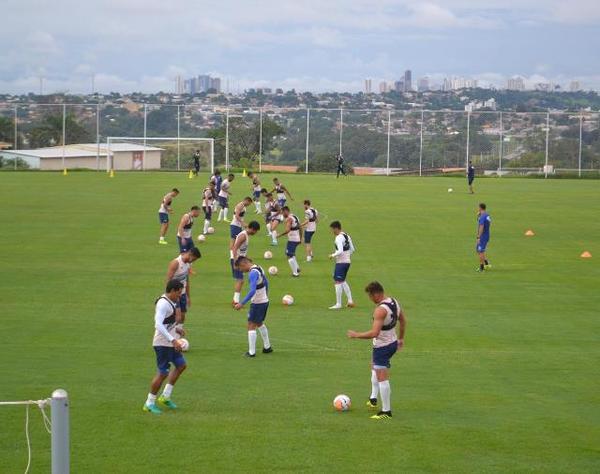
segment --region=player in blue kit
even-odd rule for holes
[[[479,256],[479,267],[476,271],[480,272],[492,268],[488,261],[486,254],[487,245],[490,239],[490,233],[491,217],[486,211],[486,204],[480,202],[478,212],[478,226],[477,235],[476,250]]]
[[[245,357],[253,358],[256,354],[256,348],[257,330],[263,341],[263,348],[262,352],[266,354],[274,352],[270,343],[268,330],[264,323],[266,317],[269,304],[268,292],[269,286],[264,270],[258,265],[254,264],[252,260],[247,257],[240,257],[236,262],[239,269],[243,272],[248,274],[249,284],[250,288],[248,293],[241,302],[235,304],[233,309],[240,310],[246,303],[251,302],[250,309],[248,313],[248,341],[249,347],[248,352],[244,353]]]

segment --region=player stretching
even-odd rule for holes
[[[291,213],[288,206],[284,206],[282,209],[285,225],[285,231],[279,235],[288,235],[288,240],[286,250],[286,255],[288,258],[288,262],[292,271],[292,277],[299,277],[300,269],[295,256],[297,246],[301,243],[301,230],[299,218]]]
[[[279,223],[283,221],[283,217],[281,213],[281,207],[278,203],[274,198],[272,193],[266,193],[265,213],[265,217],[267,224],[267,231],[268,235],[272,240],[271,245],[277,245],[277,234],[276,229]]]
[[[192,235],[192,228],[194,223],[194,219],[200,215],[200,208],[197,206],[192,206],[189,212],[184,214],[181,219],[178,227],[177,236],[178,244],[179,242],[180,254],[188,251],[194,247],[194,241]]]
[[[306,256],[306,261],[311,262],[313,257],[312,244],[311,245],[312,238],[316,230],[318,220],[318,211],[311,206],[311,200],[304,200],[305,217],[305,221],[301,225],[301,227],[305,227],[304,237]]]
[[[234,309],[239,310],[249,301],[251,302],[250,309],[248,313],[248,340],[249,348],[245,355],[247,357],[255,357],[256,349],[257,329],[260,334],[263,341],[263,348],[262,353],[267,354],[273,352],[269,339],[268,328],[263,324],[266,317],[269,304],[268,293],[268,282],[264,270],[258,265],[253,264],[252,260],[246,257],[240,257],[237,263],[240,270],[245,273],[249,273],[249,291],[242,301],[235,304]]]
[[[178,196],[179,192],[178,188],[173,188],[171,192],[167,193],[163,198],[158,212],[159,213],[160,231],[159,244],[166,245],[165,237],[168,229],[169,223],[169,213],[173,212],[172,208],[170,207],[173,199]]]
[[[180,255],[169,263],[166,278],[167,282],[173,279],[180,281],[183,285],[183,289],[178,302],[178,307],[180,311],[181,315],[179,326],[182,330],[188,307],[191,307],[191,300],[189,278],[188,278],[191,268],[192,263],[202,256],[198,248],[194,247],[188,251]]]
[[[261,211],[261,206],[260,199],[262,192],[259,176],[252,172],[248,172],[248,176],[252,181],[252,185],[253,199],[255,207],[255,213],[260,215]]]
[[[372,317],[373,321],[371,330],[366,332],[356,332],[350,329],[347,333],[348,338],[373,339],[373,345],[371,379],[371,394],[366,406],[377,409],[378,394],[381,396],[382,406],[380,411],[375,415],[371,416],[372,419],[386,419],[392,417],[390,397],[391,393],[389,378],[390,360],[393,355],[404,346],[404,339],[406,320],[402,309],[396,298],[386,297],[383,286],[378,282],[371,282],[365,289],[370,299],[376,306]],[[397,336],[395,328],[397,324],[399,327]]]
[[[335,237],[335,252],[330,255],[329,258],[335,259],[335,265],[333,277],[335,282],[336,304],[328,309],[341,309],[342,305],[342,292],[346,293],[347,301],[347,307],[351,308],[355,306],[353,301],[350,287],[346,281],[346,277],[351,263],[351,255],[355,250],[351,237],[346,233],[342,231],[342,227],[340,221],[334,221],[329,225]]]
[[[282,207],[286,205],[286,194],[292,201],[293,199],[287,188],[277,179],[279,178],[273,178],[274,187],[271,193],[275,192],[277,194],[277,198],[278,204]]]
[[[223,180],[220,187],[220,191],[218,193],[218,198],[220,210],[219,209],[218,221],[222,221],[229,222],[228,217],[227,219],[229,205],[228,204],[229,196],[233,194],[230,191],[231,183],[234,179],[234,174],[229,174],[227,179]]]
[[[481,272],[491,268],[486,255],[486,250],[490,237],[491,216],[486,211],[486,204],[480,202],[478,212],[478,230],[477,235],[476,250],[479,256],[479,267],[476,271]]]
[[[214,185],[217,197],[220,192],[223,179],[220,170],[216,169],[211,177],[209,181],[210,183],[214,184]],[[215,210],[217,203],[218,205],[218,201],[216,198],[213,202],[213,211]]]
[[[239,303],[240,299],[241,289],[243,285],[243,274],[236,264],[238,259],[247,255],[249,243],[249,237],[256,234],[260,229],[259,223],[255,221],[251,221],[247,226],[246,230],[239,232],[230,245],[230,260],[234,282],[234,290],[233,303]]]
[[[168,378],[162,394],[158,399],[160,403],[171,409],[178,408],[170,398],[175,384],[181,374],[186,368],[186,362],[181,352],[182,347],[181,342],[177,340],[178,335],[177,326],[180,316],[176,306],[183,290],[183,282],[174,279],[167,282],[165,293],[155,301],[155,332],[153,340],[153,345],[156,356],[158,372],[152,380],[147,399],[143,407],[144,411],[156,414],[162,414],[161,409],[156,406],[157,396],[164,380]],[[170,371],[170,364],[174,365],[174,370]]]
[[[231,221],[230,226],[230,236],[232,243],[240,232],[241,232],[245,224],[243,218],[245,215],[247,207],[252,203],[252,198],[246,196],[243,201],[239,202],[234,208],[234,214]]]
[[[469,162],[468,167],[467,175],[468,181],[469,192],[474,195],[473,184],[475,177],[475,169],[472,164],[473,163]]]
[[[209,182],[208,186],[203,190],[202,197],[202,209],[204,213],[205,217],[203,229],[203,234],[206,235],[210,226],[212,215],[214,200],[216,192],[214,183]]]

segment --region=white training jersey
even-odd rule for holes
[[[183,290],[182,294],[186,294],[186,284],[188,279],[189,273],[191,266],[191,264],[183,261],[183,256],[181,255],[177,257],[178,267],[174,274],[172,278],[181,281],[183,285]]]
[[[334,255],[335,259],[335,263],[351,263],[351,255],[355,250],[352,240],[350,236],[344,232],[340,232],[335,238],[335,250]]]
[[[317,224],[318,212],[315,208],[310,208],[305,210],[305,217],[308,221],[305,230],[309,232],[315,232],[316,230]]]
[[[222,181],[220,191],[218,195],[218,196],[226,198],[228,198],[229,194],[229,190],[231,186],[230,180],[226,179]]]
[[[257,288],[255,294],[251,299],[251,303],[256,304],[265,303],[269,302],[266,281],[266,277],[264,271],[261,267],[257,265],[253,265],[250,270],[250,272],[254,272],[258,274]]]
[[[172,197],[171,193],[167,193],[163,198],[158,212],[161,213],[168,213],[168,205],[169,207],[172,201]]]
[[[247,255],[249,243],[249,235],[245,229],[237,235],[234,243],[240,243],[240,244],[235,254],[232,253],[231,258],[233,258],[235,262],[239,257]]]
[[[261,187],[260,181],[258,177],[255,177],[252,179],[253,191],[258,192],[260,192],[262,188]]]
[[[188,223],[187,224],[183,226],[183,235],[180,235],[180,233],[178,229],[177,235],[178,237],[183,238],[189,239],[191,238],[193,223],[194,223],[194,219],[190,212],[184,215],[187,216]]]
[[[155,331],[153,339],[153,346],[159,346],[172,347],[173,345],[171,341],[177,337],[176,328],[176,303],[172,301],[164,294],[156,301],[155,308]]]
[[[383,347],[397,341],[396,325],[398,321],[401,310],[400,304],[393,298],[388,297],[379,303],[378,307],[384,308],[386,311],[386,315],[384,319],[384,324],[378,336],[373,339],[373,347]]]
[[[277,196],[278,200],[284,200],[286,199],[286,195],[284,190],[283,187],[282,183],[278,183],[280,184],[275,185],[275,189]]]
[[[242,201],[235,206],[233,215],[230,226],[231,225],[240,227],[244,226],[242,224],[241,218],[243,218],[246,212],[246,208],[243,203],[243,201]],[[240,219],[236,214],[236,210],[240,209],[241,206],[241,210],[239,213]]]
[[[288,241],[293,242],[301,242],[300,229],[300,222],[297,216],[293,214],[289,214],[288,219],[291,219],[291,225],[290,230],[288,234]]]
[[[211,187],[208,187],[203,190],[202,207],[211,207],[213,204],[214,198]]]

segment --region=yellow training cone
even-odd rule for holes
[[[64,169],[63,170],[63,174],[64,176],[68,175],[68,172],[66,168]]]
[[[528,230],[525,232],[525,236],[534,236],[535,234],[532,230]]]
[[[245,167],[243,170],[243,175],[241,176],[246,177],[247,177],[247,173]]]
[[[193,172],[194,171],[190,170],[188,176],[189,179],[193,179],[194,175],[193,177]]]
[[[109,173],[109,176],[110,178],[114,178],[114,171],[112,168]]]
[[[580,256],[582,258],[592,258],[592,254],[588,251],[584,251]]]

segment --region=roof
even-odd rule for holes
[[[99,154],[98,151],[98,145],[94,143],[88,144],[78,144],[66,145],[64,148],[64,154],[65,158],[88,157],[105,156],[107,155],[107,146],[104,142],[99,145]],[[34,157],[41,158],[62,158],[63,154],[63,146],[50,147],[34,149],[10,150],[11,154]],[[151,151],[163,151],[163,148],[139,145],[131,143],[112,143],[110,149],[111,153],[118,152]]]

